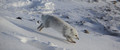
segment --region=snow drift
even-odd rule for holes
[[[120,19],[119,21],[120,11],[120,3],[119,1],[103,0],[0,0],[0,50],[119,50],[120,48],[120,36],[119,38],[120,30]],[[44,14],[50,14],[55,15],[61,18],[77,29],[79,36],[80,40],[78,41],[76,40],[77,43],[76,44],[72,44],[66,41],[64,37],[60,34],[51,28],[45,29],[43,29],[40,33],[37,29],[37,28],[41,23],[41,15]],[[108,34],[116,35],[118,36],[112,36]],[[89,31],[87,32],[89,33],[85,33],[85,30]],[[19,17],[22,19],[17,19],[17,17]]]

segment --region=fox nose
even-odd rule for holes
[[[76,39],[80,40],[79,39],[78,36]]]

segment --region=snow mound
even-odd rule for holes
[[[18,7],[23,7],[31,4],[31,2],[29,1],[19,1],[11,4],[13,5],[11,6]]]
[[[1,45],[0,45],[1,47],[0,48],[2,47],[3,50],[5,50],[5,46],[8,48],[6,50],[10,49],[10,50],[20,49],[22,47],[22,50],[23,48],[25,49],[24,47],[22,47],[24,44],[27,47],[33,48],[31,50],[34,48],[36,50],[40,49],[40,50],[66,50],[65,48],[61,48],[56,45],[55,44],[51,42],[43,42],[37,39],[38,38],[33,36],[31,37],[26,35],[23,35],[26,32],[26,33],[31,33],[15,25],[9,21],[3,18],[3,17],[0,17],[0,28],[2,28],[2,29],[0,29],[0,36],[1,36],[0,40],[2,40],[1,43],[0,43]],[[9,40],[9,38],[12,38],[12,40],[14,40],[14,43],[15,43],[14,45],[13,44],[9,44],[9,46],[6,46],[7,45],[1,44],[2,42],[5,42],[6,41],[7,42],[7,40]],[[21,47],[20,48],[18,48],[18,46],[16,46],[15,44],[20,45]],[[15,49],[12,49],[13,47],[11,48],[11,46],[14,46],[15,47]],[[7,39],[7,37],[6,36],[9,36],[9,38]],[[12,42],[12,41],[9,41],[9,42]],[[15,29],[17,29],[16,31]],[[4,36],[4,38],[2,36]],[[22,44],[21,46],[20,44]],[[21,31],[19,32],[19,31]],[[5,40],[4,39],[5,38]],[[24,33],[23,32],[24,32]],[[22,34],[23,33],[23,34]],[[8,44],[8,43],[7,43]],[[2,46],[1,45],[2,45]],[[27,46],[26,45],[27,45]],[[3,46],[4,46],[4,47]],[[35,48],[36,48],[36,49]],[[29,50],[30,50],[30,49]]]
[[[52,13],[53,13],[54,7],[54,3],[52,2],[47,1],[49,0],[32,0],[34,1],[30,0],[26,0],[28,1],[20,1],[12,3],[11,4],[12,7],[21,8],[24,10],[24,9],[28,11],[37,12],[45,14]]]

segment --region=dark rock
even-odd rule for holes
[[[37,21],[37,23],[40,23],[40,21]]]
[[[60,16],[63,18],[69,19],[69,16],[65,15]]]
[[[109,20],[105,20],[103,21],[107,21]]]
[[[118,2],[116,1],[110,1],[114,4],[116,4]]]
[[[84,34],[85,33],[89,34],[88,30],[84,30]]]
[[[104,9],[107,11],[111,11],[111,9]]]
[[[35,19],[29,19],[29,21],[35,21]]]
[[[15,18],[18,19],[22,20],[22,18],[20,17]]]

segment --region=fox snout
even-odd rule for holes
[[[76,34],[75,36],[77,40],[78,39],[79,41],[79,38]]]
[[[79,38],[77,37],[75,38],[79,40]]]

